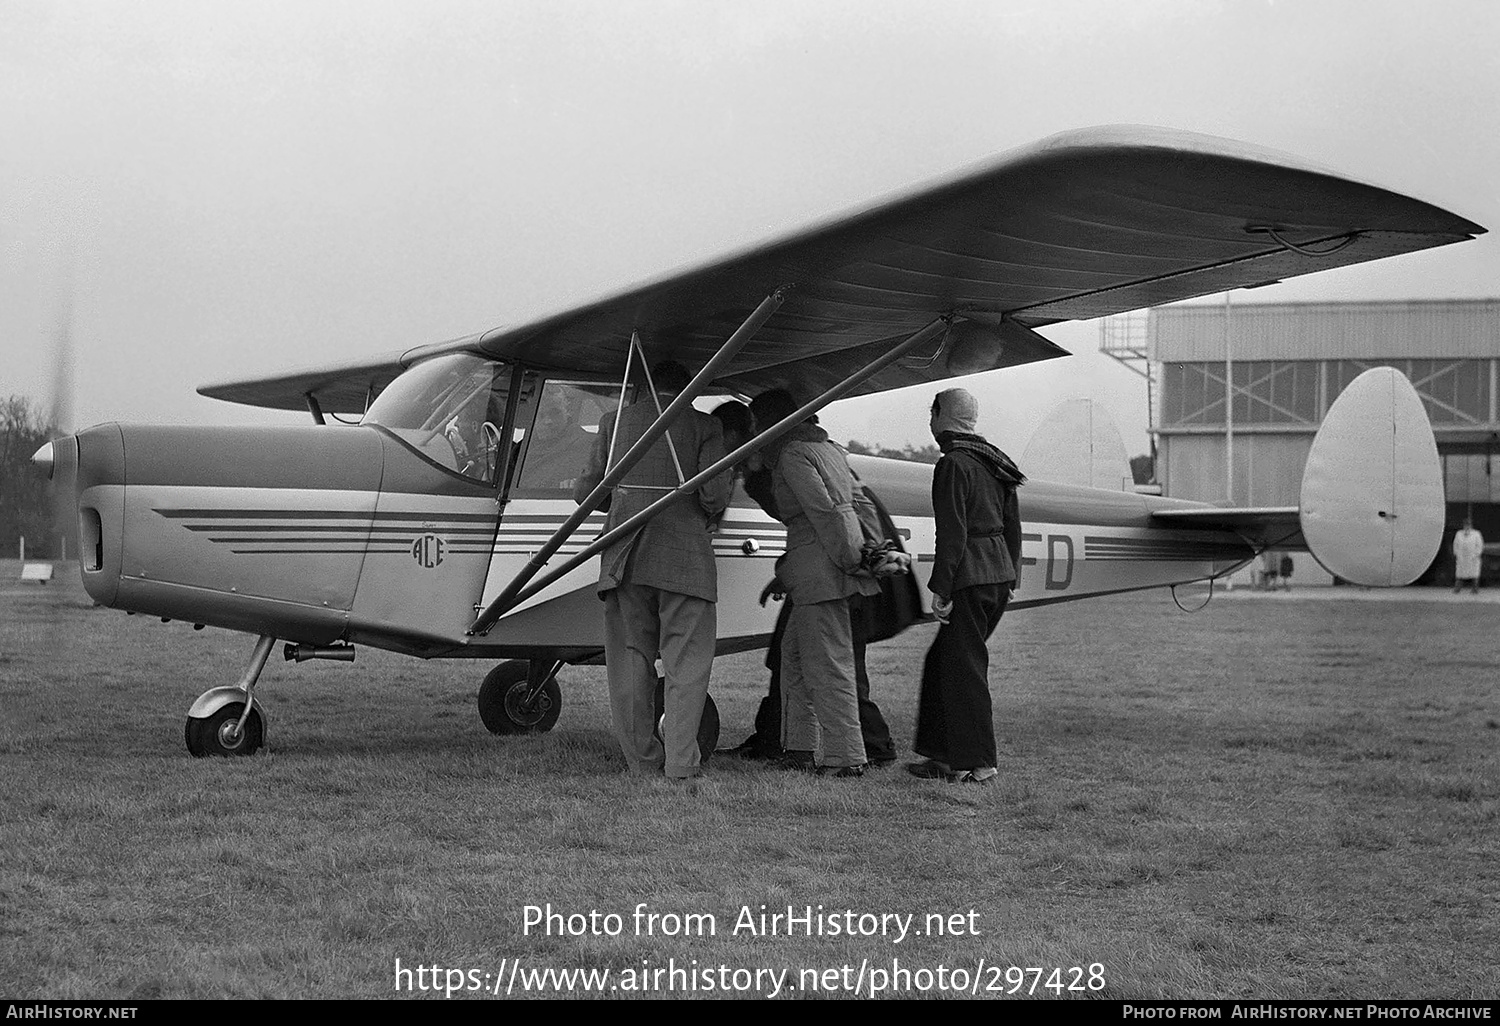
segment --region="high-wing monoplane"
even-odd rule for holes
[[[1036,330],[1059,320],[1088,319],[1465,240],[1485,229],[1437,207],[1239,143],[1159,129],[1107,128],[1065,133],[851,214],[553,315],[370,360],[203,387],[204,395],[270,408],[307,410],[315,423],[300,427],[181,428],[104,424],[52,442],[36,458],[77,495],[84,586],[98,604],[245,632],[257,638],[241,681],[210,688],[192,704],[184,733],[192,754],[250,754],[265,742],[266,715],[254,687],[278,639],[288,659],[351,659],[360,644],[418,656],[501,660],[478,689],[483,722],[496,733],[549,730],[560,713],[559,668],[600,658],[603,621],[594,590],[600,548],[700,481],[696,477],[605,537],[599,506],[614,483],[695,399],[788,387],[807,404],[706,471],[719,472],[834,400],[1068,355]],[[1033,480],[1022,489],[1025,571],[1011,608],[1219,578],[1269,546],[1306,547],[1333,573],[1364,584],[1406,584],[1429,564],[1442,531],[1442,487],[1431,430],[1412,387],[1394,371],[1374,371],[1349,386],[1313,444],[1299,508],[1234,510],[1134,492],[1092,462],[1092,438],[1055,419],[1042,437],[1058,466],[1026,466]],[[786,535],[741,493],[714,535],[720,578],[720,653],[764,645],[775,617],[756,602]],[[615,457],[605,481],[579,505],[572,489],[600,418],[632,397],[650,360],[669,356],[700,371],[640,443]],[[929,466],[855,456],[855,470],[889,507],[922,576],[933,547]],[[325,424],[332,414],[359,416],[354,428]]]

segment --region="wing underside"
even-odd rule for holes
[[[651,352],[701,366],[767,295],[788,285],[788,297],[715,382],[721,390],[749,393],[776,386],[827,387],[939,316],[954,317],[954,328],[930,349],[897,362],[867,381],[853,395],[1068,355],[1033,329],[1058,321],[1088,319],[1469,239],[1485,229],[1439,208],[1299,163],[1293,158],[1209,137],[1155,129],[1105,128],[1062,134],[927,186],[787,236],[525,324],[415,349],[391,360],[204,387],[204,395],[272,407],[302,409],[310,385],[326,410],[359,411],[369,387],[422,357],[464,348],[536,366],[585,373],[618,374],[633,332],[639,332]]]

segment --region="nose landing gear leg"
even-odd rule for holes
[[[275,643],[275,638],[263,634],[258,639],[244,674],[237,685],[213,688],[199,696],[190,708],[184,732],[187,749],[194,757],[252,755],[264,745],[266,721],[262,705],[254,700],[253,691]]]

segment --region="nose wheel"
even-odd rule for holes
[[[257,641],[245,673],[237,685],[214,688],[200,695],[190,708],[184,729],[184,739],[189,753],[195,757],[252,755],[264,746],[266,722],[261,704],[254,699],[253,691],[275,641],[272,636],[260,636]]]
[[[252,708],[242,727],[240,721],[244,712],[244,702],[226,704],[211,716],[204,718],[189,717],[185,724],[185,742],[190,753],[195,757],[252,755],[262,747],[264,740],[264,724],[258,709]]]

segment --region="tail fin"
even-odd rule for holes
[[[1354,583],[1372,586],[1400,586],[1415,580],[1431,563],[1441,543],[1445,512],[1442,474],[1433,431],[1420,399],[1407,377],[1391,368],[1375,368],[1360,375],[1345,389],[1328,412],[1310,450],[1301,487],[1299,515],[1304,538],[1314,558],[1332,574]]]
[[[1133,491],[1133,477],[1124,445],[1117,427],[1105,408],[1087,399],[1073,399],[1057,404],[1035,431],[1020,461],[1021,467],[1052,482],[1124,491]],[[1029,468],[1045,468],[1038,472]]]

